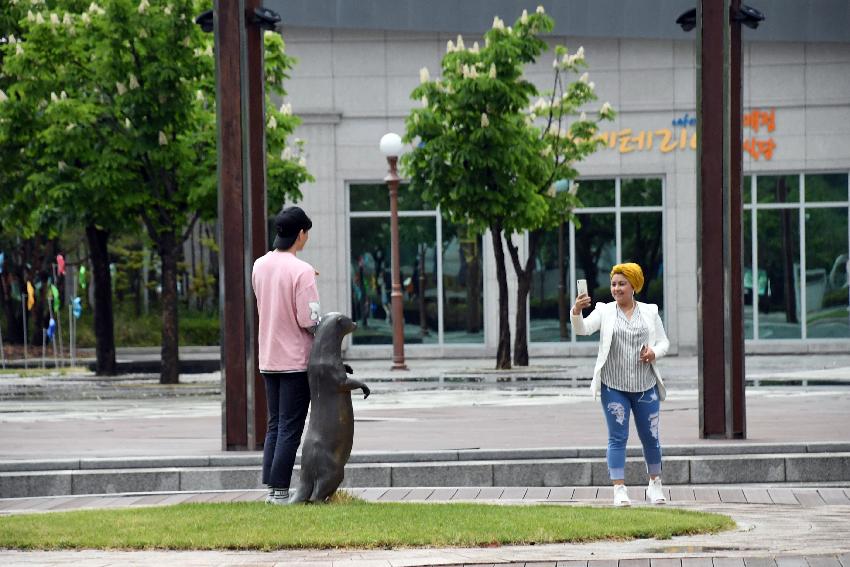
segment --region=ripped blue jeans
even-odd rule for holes
[[[659,432],[660,420],[660,402],[656,385],[644,392],[625,392],[614,389],[603,384],[601,388],[602,405],[606,418],[609,436],[606,454],[610,480],[623,480],[625,475],[626,447],[629,434],[629,415],[633,413],[637,431],[643,447],[643,452],[648,474],[658,476],[661,472],[661,448]]]

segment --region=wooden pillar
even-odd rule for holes
[[[729,23],[732,0],[700,0],[697,6],[697,95],[698,135],[697,159],[698,303],[698,361],[700,400],[700,438],[745,438],[742,254],[741,141],[741,55],[740,22]]]
[[[265,433],[265,405],[264,388],[257,367],[257,314],[251,283],[251,270],[254,259],[265,252],[267,247],[265,192],[265,162],[262,29],[253,22],[252,12],[260,0],[216,0],[214,14],[216,65],[218,148],[218,197],[220,257],[221,361],[223,390],[222,427],[222,446],[224,450],[254,450],[261,447]]]

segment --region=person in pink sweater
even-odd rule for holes
[[[307,243],[312,223],[302,208],[293,206],[282,209],[275,218],[276,234],[274,249],[255,261],[252,272],[252,285],[256,298],[259,317],[259,368],[265,383],[268,412],[268,425],[263,454],[263,482],[270,490],[265,502],[272,504],[287,504],[289,500],[289,488],[297,450],[300,443],[310,402],[310,392],[307,374],[307,366],[315,330],[320,318],[320,308],[316,277],[317,273],[311,265],[296,256]]]

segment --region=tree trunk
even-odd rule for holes
[[[94,307],[94,330],[96,342],[96,375],[114,375],[117,369],[116,362],[111,276],[109,270],[108,241],[110,233],[89,224],[86,228],[86,235],[91,253],[93,277],[93,287],[95,296]]]
[[[514,357],[515,364],[519,366],[528,366],[529,362],[528,347],[528,298],[533,281],[533,277],[540,241],[540,231],[529,232],[529,244],[527,257],[524,269],[520,261],[518,248],[509,241],[508,248],[514,269],[517,275],[518,284],[517,293],[517,311],[515,328]]]
[[[796,311],[796,302],[794,280],[794,263],[793,244],[791,236],[792,219],[790,211],[784,208],[780,213],[782,244],[784,292],[784,304],[787,323],[798,323]],[[783,203],[787,201],[787,188],[784,177],[780,177],[777,186],[777,202]],[[800,273],[800,289],[805,290],[805,275]]]
[[[0,301],[2,301],[5,322],[6,326],[2,331],[2,336],[4,343],[23,344],[23,336],[20,303],[20,293],[15,297],[12,292],[12,277],[9,273],[9,265],[7,262],[5,271],[0,277]]]
[[[157,245],[162,267],[162,293],[161,297],[162,307],[161,366],[160,384],[175,384],[179,382],[179,360],[177,273],[177,254],[176,239],[173,233],[167,232],[160,235]]]
[[[528,343],[528,297],[532,281],[533,270],[526,270],[518,275],[517,304],[517,308],[514,345],[514,363],[518,366],[529,366]]]
[[[502,241],[502,232],[500,224],[494,222],[490,228],[493,242],[498,286],[499,318],[499,337],[497,349],[497,356],[496,369],[511,369],[510,337],[507,276],[504,251]]]

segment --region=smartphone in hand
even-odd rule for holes
[[[577,280],[577,296],[579,296],[583,294],[587,294],[587,283],[586,279],[581,279]]]

